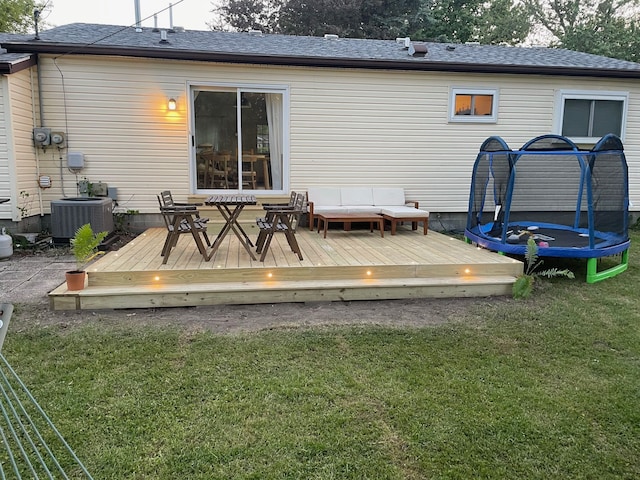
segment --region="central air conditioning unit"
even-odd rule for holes
[[[91,225],[93,231],[97,233],[104,231],[111,233],[114,229],[112,206],[113,200],[110,198],[80,197],[75,197],[51,201],[51,232],[54,243],[69,243],[69,239],[73,237],[78,228],[87,223]]]

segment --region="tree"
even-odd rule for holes
[[[483,0],[438,0],[430,2],[423,2],[423,10],[431,21],[420,31],[416,33],[418,38],[430,39],[435,41],[463,43],[473,41],[485,44],[508,44],[513,45],[521,43],[528,36],[530,29],[529,18],[524,6],[511,0],[494,0],[487,2]]]
[[[595,19],[588,22],[565,35],[560,43],[563,48],[632,61],[640,62],[640,26],[637,20],[629,20],[617,18],[605,25],[598,24]]]
[[[34,30],[34,10],[41,10],[43,5],[34,0],[0,0],[0,32],[11,33],[27,33]]]
[[[218,21],[214,28],[225,29],[229,26],[237,30],[259,29],[267,33],[320,36],[326,33],[336,34],[342,37],[390,39],[407,36],[417,39],[458,42],[477,41],[484,43],[502,43],[515,44],[523,41],[529,31],[528,18],[522,4],[514,5],[512,0],[494,0],[487,2],[483,0],[264,0],[219,0],[215,11],[218,15]]]
[[[407,34],[416,20],[415,14],[420,4],[420,0],[288,0],[283,6],[280,13],[280,25],[283,33],[321,36],[326,33],[338,34],[343,37],[360,38],[393,38]]]
[[[494,0],[487,4],[483,4],[483,8],[480,16],[476,23],[475,40],[485,44],[497,44],[504,43],[510,45],[518,45],[525,41],[531,31],[532,26],[530,20],[526,7],[522,3],[511,0]]]
[[[252,29],[259,29],[266,33],[283,33],[297,35],[310,35],[319,36],[330,32],[344,37],[363,38],[392,38],[406,34],[420,20],[415,14],[422,0],[263,0],[220,0],[215,6],[214,11],[218,16],[218,20],[209,25],[216,29],[225,29],[229,26],[236,30],[245,31]]]
[[[213,12],[217,15],[217,19],[209,23],[210,28],[217,30],[225,30],[232,29],[238,31],[260,30],[266,33],[279,33],[279,12],[286,0],[220,0],[212,4],[214,7]]]
[[[553,37],[551,45],[579,51],[635,61],[640,58],[640,40],[638,36],[640,29],[638,14],[638,0],[554,0],[550,2],[546,0],[525,0],[527,8],[535,22],[543,26]]]

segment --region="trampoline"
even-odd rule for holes
[[[556,135],[544,135],[531,140],[518,150],[511,150],[501,137],[490,137],[482,144],[473,169],[465,234],[467,240],[487,249],[507,254],[525,255],[528,238],[533,237],[538,247],[538,255],[543,257],[587,258],[587,283],[593,283],[617,275],[627,269],[630,241],[628,235],[628,170],[621,140],[616,135],[606,135],[590,150],[582,150],[568,138]],[[620,255],[620,261],[612,267],[598,271],[598,258]]]

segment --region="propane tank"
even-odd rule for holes
[[[12,241],[12,237],[5,233],[5,228],[2,228],[0,236],[0,258],[6,258],[10,257],[13,253]]]

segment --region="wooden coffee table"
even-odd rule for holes
[[[370,222],[370,231],[373,232],[374,223],[377,223],[382,237],[384,237],[384,219],[380,214],[360,213],[325,212],[324,213],[316,214],[318,221],[318,233],[320,232],[322,223],[323,225],[324,238],[326,238],[328,226],[330,222],[340,222],[344,224],[344,229],[349,231],[352,222]]]

